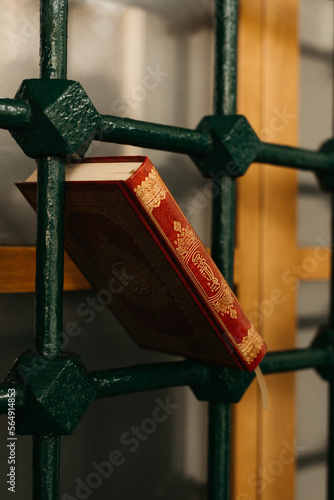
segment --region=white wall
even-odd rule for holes
[[[307,148],[316,149],[327,139],[332,136],[333,111],[333,3],[326,0],[300,0],[300,31],[301,53],[300,76],[300,146]],[[297,491],[297,500],[326,500],[326,449],[328,437],[327,428],[327,419],[328,397],[327,385],[312,369],[298,374],[297,406],[298,410],[298,444],[305,449],[299,454],[299,465]],[[330,196],[321,191],[314,175],[310,173],[300,173],[299,178],[300,192],[298,206],[299,242],[300,246],[316,246],[323,243],[330,247]],[[325,282],[301,283],[299,290],[299,321],[298,344],[302,347],[308,346],[316,334],[318,325],[327,322],[329,306],[329,284]]]

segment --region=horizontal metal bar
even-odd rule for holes
[[[328,348],[315,348],[297,349],[291,350],[270,352],[266,355],[261,363],[261,369],[264,374],[269,374],[313,368],[318,368],[323,367],[334,366],[334,355],[332,350],[329,346]]]
[[[212,378],[210,372],[211,365],[193,361],[180,361],[133,366],[124,368],[90,372],[89,377],[90,381],[97,393],[97,398],[101,398],[170,387],[183,386],[195,384],[208,384]],[[269,352],[261,363],[261,368],[264,374],[268,374],[312,368],[329,367],[334,365],[334,354],[331,348],[307,348],[292,350]],[[7,413],[7,407],[8,389],[15,387],[16,391],[16,407],[22,408],[24,404],[23,395],[23,389],[13,384],[3,383],[0,386],[0,414]]]
[[[212,153],[213,143],[212,138],[208,132],[176,127],[146,122],[106,115],[102,115],[102,124],[94,139],[106,142],[111,142],[174,152],[192,155],[208,156]],[[265,163],[306,170],[326,172],[334,168],[334,157],[324,153],[300,148],[262,142],[263,147],[257,154],[255,161],[261,163]]]
[[[102,124],[94,139],[106,142],[110,142],[124,144],[179,153],[193,155],[209,155],[213,148],[212,137],[206,132],[183,128],[152,123],[106,115],[102,115]]]
[[[334,156],[329,155],[321,152],[314,151],[287,146],[268,143],[263,143],[263,148],[258,153],[254,162],[283,166],[316,172],[320,171],[323,172],[327,172],[334,169]]]
[[[205,157],[211,155],[213,148],[213,140],[208,132],[159,124],[106,115],[102,115],[102,123],[93,140],[124,144],[191,155],[197,155]],[[293,147],[262,142],[263,147],[258,153],[254,161],[260,163],[264,163],[317,172],[330,172],[334,167],[334,156],[325,153]],[[0,103],[0,129],[10,129],[31,128],[31,110],[29,104],[18,99],[1,98]]]
[[[4,384],[0,384],[0,414],[6,414],[8,409],[8,389],[15,388],[16,393],[15,394],[15,407],[18,408],[22,408],[23,406],[23,393],[21,389],[15,385],[10,383],[2,383]]]
[[[90,380],[97,392],[97,398],[113,396],[176,386],[210,383],[210,365],[192,361],[177,361],[166,363],[160,363],[93,372],[90,373]],[[261,368],[264,374],[270,374],[312,368],[324,367],[334,365],[334,357],[331,349],[323,348],[310,348],[273,352],[267,354],[261,363]]]
[[[31,110],[29,104],[21,100],[17,99],[0,98],[0,128],[9,130],[14,129],[29,128],[31,123]]]
[[[97,392],[97,398],[106,397],[170,387],[188,385],[195,383],[203,384],[209,381],[209,366],[201,363],[189,361],[178,361],[176,362],[160,363],[145,365],[141,365],[125,368],[93,372],[90,373],[91,381]]]

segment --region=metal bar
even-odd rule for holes
[[[68,8],[68,0],[41,0],[40,32],[40,70],[41,78],[58,79],[65,79],[67,72],[67,30]]]
[[[176,362],[149,364],[117,369],[89,372],[91,382],[97,392],[97,398],[107,397],[176,386],[199,384],[207,384],[210,380],[210,366],[199,362],[191,361],[176,361]],[[261,363],[261,368],[264,374],[282,373],[288,371],[295,371],[304,369],[319,368],[334,366],[334,354],[331,349],[326,348],[309,348],[270,352],[266,356]]]
[[[215,0],[215,77],[214,100],[214,115],[236,114],[237,50],[238,16],[238,0]],[[208,410],[209,420],[208,455],[208,500],[228,500],[230,496],[230,470],[231,410],[230,405],[223,403],[211,403]],[[217,195],[213,198],[212,207],[212,229],[211,246],[213,258],[229,284],[233,286],[233,272],[235,217],[235,179],[226,176],[215,180]]]
[[[64,234],[65,169],[65,163],[63,159],[50,157],[42,157],[37,160],[38,175],[37,190],[37,234],[36,257],[36,294],[35,317],[35,343],[37,351],[47,359],[51,359],[61,354],[62,318],[62,299],[64,252],[63,248]],[[68,4],[67,0],[41,0],[40,7],[41,32],[40,41],[40,68],[41,78],[49,79],[66,78],[67,68],[67,24]],[[33,441],[33,500],[58,500],[59,496],[60,464],[60,437],[51,435],[46,437],[34,436]]]
[[[236,114],[237,50],[238,8],[238,0],[216,0],[216,25],[215,34],[216,38],[215,59],[215,94],[214,111],[215,115]],[[213,257],[224,276],[232,287],[233,283],[234,228],[235,222],[235,179],[225,176],[215,182],[219,194],[213,198],[212,253]]]
[[[182,361],[180,362],[160,363],[133,367],[93,372],[90,373],[91,381],[97,392],[97,398],[105,397],[170,387],[188,385],[195,383],[203,384],[208,382],[210,373],[208,365],[195,362]]]
[[[331,286],[330,291],[330,304],[329,319],[330,325],[334,330],[334,253],[333,249],[334,227],[334,191],[331,196],[331,277],[330,282]]]
[[[327,462],[327,496],[328,500],[334,500],[334,380],[329,380],[329,400],[328,423],[328,448],[327,453],[328,457]],[[331,271],[331,280],[330,303],[330,327],[334,329],[334,257],[334,252],[332,247],[331,262],[332,260]],[[331,219],[331,236],[333,239],[334,231],[334,193],[332,193],[331,206],[332,210]]]
[[[327,465],[327,496],[328,500],[334,500],[334,423],[334,383],[332,380],[329,384],[329,431],[328,442]]]
[[[62,324],[62,306],[63,272],[64,254],[63,250],[64,230],[63,224],[64,214],[65,184],[65,161],[55,158],[39,158],[37,162],[38,167],[37,220],[36,272],[36,296],[35,319],[35,342],[37,351],[46,358],[51,359],[61,354]]]
[[[208,384],[211,378],[210,373],[210,365],[194,361],[177,361],[173,362],[158,363],[115,369],[90,372],[89,377],[90,381],[97,393],[96,398],[109,397],[170,387],[198,384]],[[261,369],[265,375],[282,372],[334,366],[334,354],[330,349],[326,348],[307,348],[273,352],[269,352],[261,363]],[[16,387],[16,408],[23,408],[24,402],[22,389],[14,384],[4,383],[0,385],[0,413],[7,413],[7,400],[8,388]]]
[[[33,436],[33,500],[59,500],[59,492],[60,448],[60,436]]]
[[[16,409],[23,408],[23,393],[21,389],[17,386],[11,383],[2,383],[4,384],[0,384],[0,414],[6,414],[8,409],[8,389],[10,389],[14,388],[15,390],[15,407]]]
[[[267,163],[273,165],[283,166],[300,169],[301,170],[308,170],[316,172],[326,172],[334,169],[334,156],[315,151],[281,145],[267,143],[263,143],[263,148],[257,154],[255,161],[259,163]]]
[[[208,445],[209,449],[208,460],[208,471],[209,475],[208,482],[208,499],[213,500],[230,499],[230,489],[229,483],[230,467],[230,442],[231,420],[231,414],[229,405],[222,403],[209,403],[209,436]]]
[[[102,115],[102,125],[93,140],[125,144],[152,149],[162,150],[195,156],[199,155],[205,157],[212,153],[213,143],[212,138],[208,132],[153,123],[106,115]],[[330,155],[320,152],[287,146],[262,142],[263,147],[256,156],[255,162],[288,167],[317,172],[328,172],[334,168],[334,158]],[[0,103],[0,129],[18,129],[31,127],[31,108],[26,102],[15,99],[1,98]]]
[[[5,129],[14,129],[29,128],[31,124],[31,110],[29,105],[25,102],[21,101],[17,99],[0,98],[0,128]]]
[[[261,369],[264,374],[282,373],[289,371],[295,371],[304,369],[334,366],[334,354],[332,350],[327,348],[307,348],[305,349],[298,349],[282,351],[272,352],[267,353],[267,354],[261,363]]]
[[[193,155],[209,155],[212,149],[212,139],[208,133],[195,130],[164,125],[140,121],[127,118],[123,118],[112,116],[102,115],[102,124],[94,139],[102,141],[124,144],[174,152]]]
[[[0,414],[4,414],[7,413],[8,405],[8,388],[10,388],[10,386],[3,384],[0,387]]]

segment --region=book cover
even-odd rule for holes
[[[65,249],[82,272],[95,288],[100,303],[108,305],[137,343],[143,347],[203,361],[216,363],[249,371],[254,370],[266,352],[265,344],[245,313],[234,294],[174,199],[155,168],[147,157],[106,157],[102,158],[88,158],[79,164],[67,165],[66,171],[65,234]],[[16,184],[32,206],[36,207],[36,172],[25,182]],[[81,315],[89,314],[88,310],[82,310]]]

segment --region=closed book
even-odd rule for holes
[[[147,157],[104,157],[84,159],[80,164],[66,165],[65,240],[65,249],[96,290],[95,307],[108,306],[140,346],[206,362],[210,362],[249,371],[254,370],[266,352],[265,344],[212,259],[155,168]],[[37,172],[25,182],[16,184],[35,209]],[[90,307],[82,304],[77,313],[88,322],[92,320],[92,303]]]

